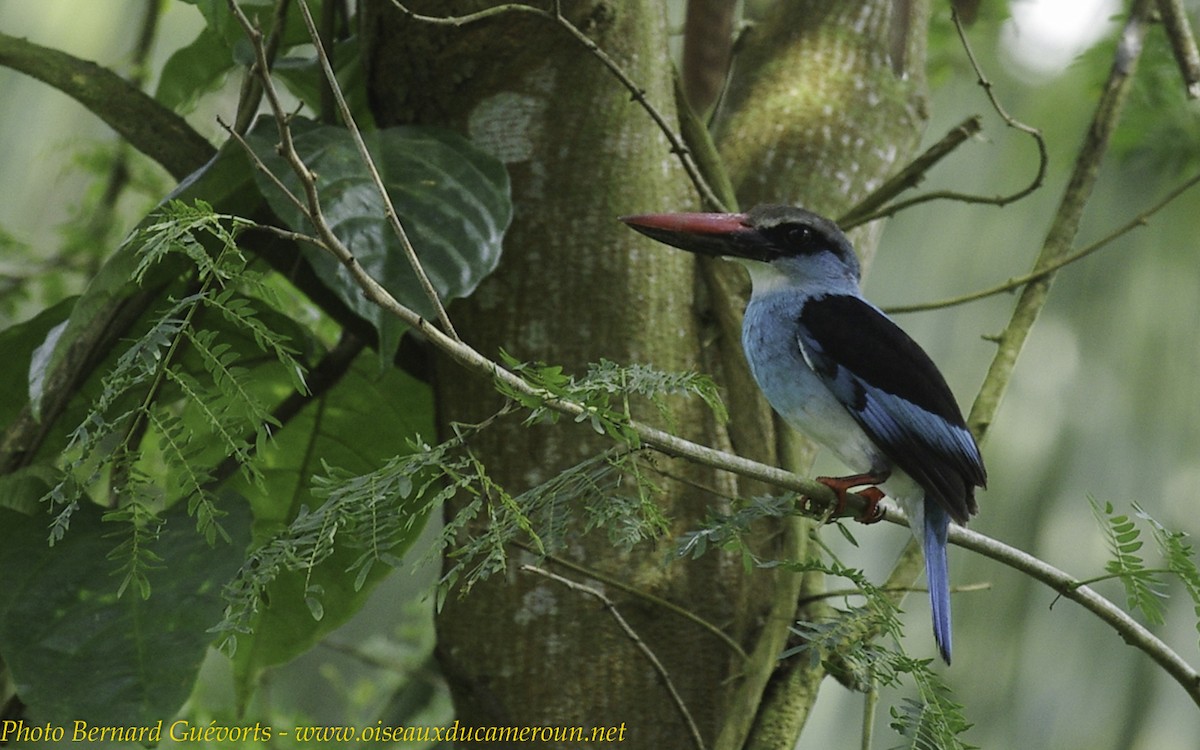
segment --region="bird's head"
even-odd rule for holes
[[[699,255],[727,257],[745,261],[758,292],[781,282],[807,286],[813,284],[840,287],[848,283],[856,289],[860,275],[860,267],[849,241],[834,222],[802,208],[780,205],[760,205],[744,213],[672,213],[626,216],[619,219],[639,232],[656,240]]]

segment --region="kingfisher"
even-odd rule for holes
[[[963,524],[978,511],[974,489],[986,485],[986,471],[979,449],[942,374],[924,350],[895,323],[860,294],[860,265],[847,237],[833,221],[800,207],[762,204],[744,213],[664,213],[620,217],[628,226],[653,239],[699,255],[732,258],[747,268],[753,287],[743,322],[742,344],[752,375],[772,407],[790,426],[831,450],[855,474],[817,479],[833,489],[842,508],[851,489],[858,488],[869,509],[858,520],[879,520],[875,507],[885,494],[899,503],[924,554],[935,640],[944,662],[951,663],[951,618],[947,550],[950,521]]]

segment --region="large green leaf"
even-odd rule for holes
[[[198,97],[216,88],[233,69],[255,63],[255,55],[242,26],[230,10],[228,0],[183,0],[196,6],[205,19],[206,25],[191,43],[176,50],[164,65],[154,97],[164,105],[176,110],[188,111]],[[272,0],[240,1],[239,6],[251,21],[267,34],[274,19],[276,2]],[[311,41],[300,13],[293,8],[286,18],[285,31],[279,47],[282,51],[299,45],[307,45]],[[309,2],[310,10],[319,18],[320,2]],[[308,53],[315,62],[315,53]]]
[[[366,79],[366,67],[362,57],[362,46],[356,36],[334,42],[331,56],[334,62],[335,73],[356,123],[364,129],[373,129],[375,120],[368,101]],[[325,76],[323,68],[315,55],[309,54],[304,56],[288,56],[277,60],[273,68],[274,75],[284,82],[289,92],[305,103],[314,112],[320,112],[322,92],[325,86]]]
[[[65,322],[75,304],[76,298],[70,297],[43,311],[33,318],[0,331],[0,351],[5,355],[0,360],[0,425],[8,425],[26,405],[30,391],[29,384],[31,373],[37,377],[45,377],[44,364],[35,360],[34,356],[52,331],[61,330],[60,326]]]
[[[154,96],[161,104],[177,112],[191,111],[200,96],[218,88],[228,73],[235,68],[235,63],[218,32],[206,25],[191,43],[176,50],[164,64]]]
[[[68,726],[77,719],[104,726],[152,724],[175,713],[187,698],[213,635],[207,630],[220,620],[223,608],[220,590],[240,565],[249,538],[250,516],[242,500],[228,496],[222,523],[234,541],[209,547],[180,508],[168,512],[162,533],[151,549],[162,558],[161,568],[148,572],[153,594],[147,601],[128,591],[121,599],[115,595],[120,578],[113,575],[117,564],[105,559],[116,543],[112,535],[126,532],[121,526],[101,522],[102,509],[88,505],[74,515],[70,534],[52,548],[46,544],[47,516],[30,516],[0,509],[0,652],[31,715],[39,721]]]
[[[45,372],[44,365],[37,361],[34,355],[38,350],[46,351],[42,345],[52,331],[61,330],[75,303],[72,296],[45,310],[33,318],[0,331],[0,351],[4,355],[0,360],[0,426],[8,426],[17,419],[28,402],[30,372],[42,378]],[[24,465],[16,471],[0,477],[0,507],[32,512],[38,505],[38,501],[57,480],[58,469],[47,463]],[[14,450],[25,448],[13,446]]]
[[[310,491],[312,475],[326,472],[324,465],[364,474],[376,469],[388,459],[407,450],[407,441],[419,435],[429,437],[434,430],[431,388],[397,369],[378,370],[370,356],[360,356],[347,374],[331,390],[294,419],[269,443],[261,447],[258,461],[266,483],[258,488],[239,478],[233,486],[250,497],[255,515],[255,538],[260,544],[285,527],[304,507],[313,508],[321,503]],[[361,582],[349,568],[362,551],[339,545],[336,552],[310,571],[285,572],[272,583],[249,633],[238,635],[235,665],[239,693],[246,696],[263,668],[286,662],[302,653],[360,609],[374,585],[390,570],[386,565],[376,565]],[[409,535],[389,551],[397,557],[415,540],[426,520],[422,514],[412,522]],[[310,592],[319,589],[320,619],[314,617]],[[419,508],[407,512],[421,514]]]
[[[512,216],[507,173],[501,163],[450,131],[413,127],[396,127],[364,134],[367,145],[427,275],[443,300],[469,295],[499,262],[503,234]],[[360,265],[400,301],[428,318],[434,311],[386,218],[384,206],[347,130],[297,120],[293,122],[295,146],[302,159],[315,174],[323,211],[335,234],[348,246]],[[376,326],[381,338],[380,355],[390,359],[402,331],[400,322],[364,298],[346,267],[319,248],[301,245],[308,260],[347,305]],[[258,155],[295,196],[304,195],[299,180],[275,148],[277,139],[259,130],[248,139]],[[273,210],[294,230],[309,233],[313,231],[302,211],[264,175],[255,175]]]

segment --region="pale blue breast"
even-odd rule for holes
[[[797,329],[804,296],[793,289],[753,296],[746,310],[742,335],[743,347],[752,373],[771,406],[793,427],[828,448],[854,472],[877,471],[890,465],[844,407],[821,381],[804,360],[798,340]]]

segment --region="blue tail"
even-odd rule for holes
[[[951,614],[947,554],[947,539],[950,520],[948,513],[937,503],[926,500],[924,504],[924,522],[923,545],[935,640],[942,657],[948,665],[951,661]]]

